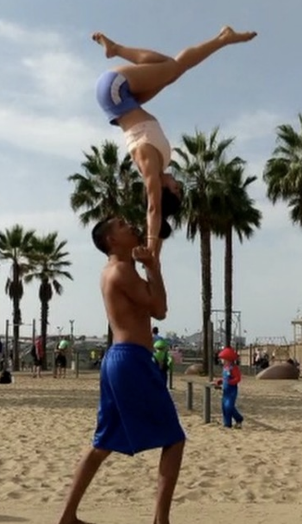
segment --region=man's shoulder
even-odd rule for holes
[[[117,261],[116,263],[108,265],[104,269],[102,275],[102,284],[113,284],[122,282],[126,274],[127,276],[131,275],[135,276],[139,276],[134,266],[131,262],[125,261]]]

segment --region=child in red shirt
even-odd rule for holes
[[[238,356],[236,352],[231,348],[226,347],[218,355],[223,363],[223,368],[222,379],[217,380],[215,385],[221,386],[223,391],[222,398],[222,405],[223,423],[224,427],[231,428],[233,419],[235,420],[235,427],[240,429],[244,418],[239,412],[235,406],[238,393],[238,385],[241,380],[241,373],[239,367],[236,363]]]

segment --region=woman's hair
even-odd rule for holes
[[[162,190],[162,220],[161,227],[159,235],[159,238],[163,239],[167,239],[171,235],[172,229],[170,225],[167,221],[167,218],[176,215],[180,211],[181,205],[181,199],[168,188],[164,187]]]
[[[164,187],[162,190],[162,215],[164,219],[174,215],[178,213],[181,207],[181,199],[168,188]]]

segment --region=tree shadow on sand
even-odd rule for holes
[[[74,391],[67,392],[63,391],[39,391],[35,392],[35,395],[31,395],[27,390],[20,389],[15,392],[15,395],[8,395],[1,398],[1,407],[4,408],[14,407],[15,408],[19,407],[46,408],[54,408],[58,409],[71,408],[87,409],[88,408],[96,409],[98,405],[99,395],[96,391]]]
[[[22,523],[29,522],[29,520],[28,519],[20,517],[16,517],[7,515],[1,515],[0,513],[0,523],[19,523],[24,522]]]

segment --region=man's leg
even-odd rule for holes
[[[58,524],[80,524],[81,522],[76,516],[78,507],[87,489],[100,466],[103,461],[109,456],[110,452],[102,449],[91,448],[81,461],[76,471],[70,493],[68,497],[61,517],[58,522]]]
[[[173,495],[178,478],[181,465],[185,441],[182,441],[174,445],[163,449],[160,461],[159,467],[158,488],[155,512],[154,524],[169,524],[169,517],[172,500]]]
[[[147,102],[168,85],[175,81],[188,70],[196,66],[213,54],[224,47],[231,44],[249,41],[255,37],[257,33],[251,32],[237,33],[228,27],[224,27],[217,36],[210,40],[193,47],[188,47],[177,55],[174,59],[149,50],[130,48],[116,44],[110,41],[115,50],[113,54],[106,52],[107,56],[119,56],[138,65],[122,66],[114,69],[122,74],[127,78],[131,91],[141,103]]]

